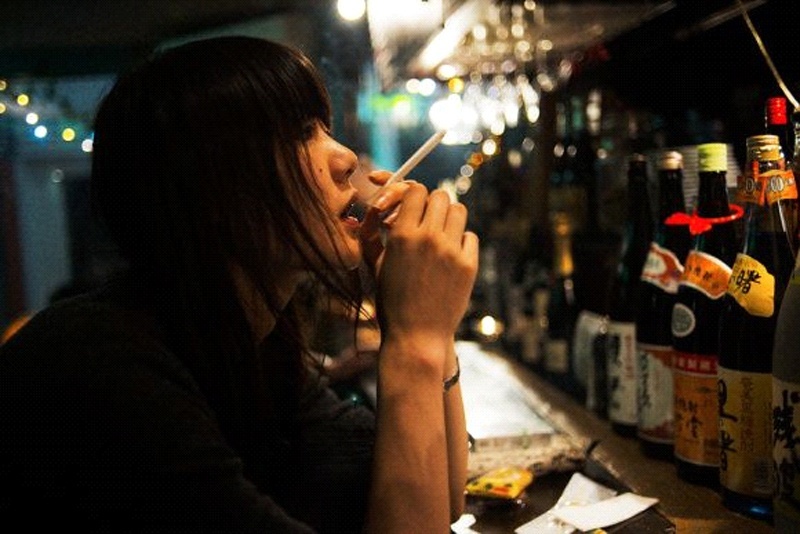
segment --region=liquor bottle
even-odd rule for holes
[[[800,531],[800,486],[797,475],[800,470],[800,390],[800,337],[797,332],[800,321],[800,255],[798,255],[791,278],[784,294],[777,320],[772,361],[772,392],[773,464],[776,480],[773,502],[773,521],[776,534],[786,534]],[[800,174],[800,110],[796,109],[792,115],[795,139],[792,167],[796,181]]]
[[[590,91],[586,105],[582,97],[571,96],[571,135],[572,143],[567,149],[576,178],[585,199],[583,206],[585,210],[584,223],[575,236],[576,260],[576,295],[580,310],[575,325],[572,350],[572,363],[576,378],[586,392],[586,407],[603,417],[607,417],[607,382],[605,344],[611,283],[616,266],[613,260],[609,261],[609,252],[617,242],[616,235],[603,230],[599,214],[597,148],[599,144],[599,123],[593,129],[589,111],[590,107],[598,112],[600,94]]]
[[[769,135],[775,135],[779,137],[778,141],[786,155],[789,151],[793,149],[792,132],[789,124],[787,110],[787,101],[785,97],[772,97],[767,99],[765,106],[765,133]]]
[[[790,281],[786,289],[778,314],[772,361],[772,392],[773,464],[776,481],[776,490],[773,500],[773,522],[776,534],[787,534],[800,532],[800,482],[797,477],[800,470],[800,408],[800,339],[797,332],[800,321],[800,254],[798,256]]]
[[[546,327],[546,311],[549,294],[548,273],[546,268],[537,261],[530,260],[525,263],[521,295],[523,312],[519,335],[521,340],[519,349],[520,359],[524,364],[534,369],[539,369],[542,365],[542,334]]]
[[[737,240],[726,187],[727,145],[719,143],[698,145],[699,190],[696,210],[690,222],[690,233],[694,236],[692,249],[687,256],[673,309],[671,327],[675,352],[673,369],[674,377],[674,424],[675,436],[674,451],[678,476],[690,482],[715,487],[719,485],[719,465],[720,453],[718,429],[719,407],[717,388],[717,372],[719,349],[719,318],[737,249]]]
[[[572,222],[566,213],[560,212],[553,215],[553,266],[549,297],[547,305],[547,328],[543,343],[544,363],[545,375],[556,385],[573,396],[580,399],[584,394],[572,375],[570,355],[573,331],[577,313],[577,305],[575,300],[573,274],[574,268],[572,249]]]
[[[672,460],[674,436],[673,423],[673,384],[672,363],[673,355],[671,325],[672,312],[680,279],[684,270],[683,263],[691,246],[691,238],[686,225],[666,225],[666,219],[675,213],[686,212],[683,190],[683,159],[680,152],[670,151],[662,154],[659,161],[659,198],[658,221],[653,239],[641,276],[642,283],[636,325],[638,368],[638,415],[637,432],[644,453],[651,457]]]
[[[607,333],[608,416],[615,431],[625,436],[635,436],[637,425],[637,384],[636,327],[637,309],[641,284],[640,278],[653,235],[653,215],[649,199],[647,161],[642,154],[633,154],[628,161],[628,188],[627,214],[618,269],[612,286],[611,303]]]
[[[747,138],[747,162],[744,175],[739,180],[738,201],[745,205],[743,246],[734,263],[720,319],[720,345],[718,374],[720,458],[720,479],[723,504],[734,511],[763,518],[771,516],[773,490],[772,463],[771,362],[777,313],[794,264],[794,244],[784,208],[797,202],[797,190],[792,173],[787,170],[778,137],[773,135],[760,135]]]
[[[796,181],[800,179],[800,108],[796,108],[791,115],[792,127],[794,133],[793,138],[793,146],[787,147],[785,153],[787,156],[787,164],[793,172]],[[795,232],[795,250],[800,250],[800,235]],[[793,220],[797,220],[800,215],[796,214]],[[800,212],[800,207],[797,211]],[[797,226],[800,230],[800,225]]]

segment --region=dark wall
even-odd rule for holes
[[[747,136],[761,133],[764,127],[763,108],[766,98],[783,95],[743,18],[738,14],[724,21],[726,11],[737,6],[734,0],[680,0],[675,8],[605,46],[608,60],[595,63],[583,75],[612,90],[629,106],[663,117],[667,145],[694,144],[709,141],[729,141],[739,150]],[[748,12],[781,75],[797,97],[800,92],[800,69],[796,30],[800,17],[793,2],[770,0]]]

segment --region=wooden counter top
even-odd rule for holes
[[[545,380],[521,365],[492,350],[485,350],[486,357],[508,362],[507,369],[524,386],[538,413],[556,428],[581,440],[598,443],[591,451],[589,461],[595,461],[607,472],[636,494],[660,499],[656,509],[674,524],[678,533],[716,533],[745,532],[753,534],[774,532],[772,526],[763,521],[752,519],[729,510],[722,505],[720,495],[712,489],[690,484],[678,478],[673,463],[644,457],[636,439],[623,437],[613,431],[609,422],[600,418]],[[515,511],[508,516],[507,533],[547,510],[552,503],[542,505],[527,503],[527,511]],[[488,520],[482,529],[480,515],[473,529],[479,532],[502,532],[498,518]]]

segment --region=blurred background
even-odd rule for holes
[[[350,0],[30,0],[2,2],[0,18],[0,328],[64,295],[94,285],[119,265],[112,246],[93,224],[87,209],[94,109],[117,75],[158,49],[210,35],[243,34],[268,38],[301,47],[321,69],[333,97],[335,135],[375,166],[394,169],[434,130],[447,130],[444,142],[411,175],[433,187],[442,187],[471,208],[473,229],[482,237],[482,263],[469,320],[490,316],[498,321],[483,334],[499,336],[497,325],[509,324],[520,294],[541,283],[552,260],[551,214],[568,213],[574,235],[576,294],[581,308],[603,308],[604,288],[617,262],[616,249],[623,226],[627,159],[632,152],[647,153],[712,141],[728,142],[734,149],[732,166],[744,163],[744,138],[764,131],[764,101],[781,92],[740,13],[746,8],[785,82],[797,93],[800,70],[796,55],[797,6],[775,0]]]

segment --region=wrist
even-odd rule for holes
[[[455,368],[443,381],[443,391],[446,393],[454,386],[459,382],[460,378],[460,365],[459,360],[457,354],[454,358]]]
[[[427,340],[416,337],[389,338],[383,341],[380,352],[378,370],[384,385],[389,386],[395,385],[406,388],[426,385],[440,390],[444,376],[455,368],[446,358],[446,350],[432,340]]]

